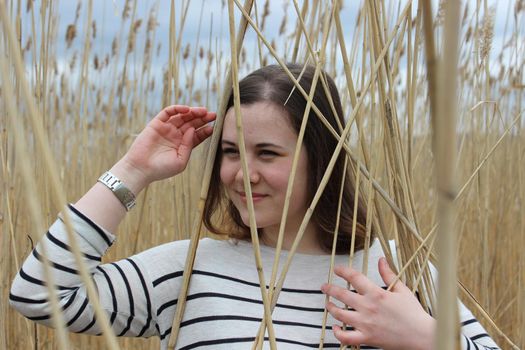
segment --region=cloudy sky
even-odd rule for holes
[[[186,21],[182,33],[182,50],[188,47],[190,51],[190,59],[181,63],[181,70],[186,75],[190,74],[192,69],[191,58],[197,46],[210,47],[216,58],[222,54],[221,64],[225,66],[229,59],[229,45],[228,10],[225,0],[191,0],[186,16]],[[149,16],[154,16],[156,23],[154,41],[154,56],[150,64],[155,79],[160,80],[168,62],[169,32],[171,1],[165,0],[148,1],[138,0],[134,20],[143,20],[137,31],[136,49],[128,56],[130,70],[139,74],[144,58],[144,47],[146,40],[146,28]],[[88,1],[78,1],[63,0],[52,2],[56,6],[57,20],[56,39],[51,42],[56,46],[50,49],[55,55],[59,70],[68,72],[71,77],[75,76],[78,65],[71,70],[70,65],[72,60],[80,61],[79,53],[83,50],[88,11]],[[122,20],[126,0],[92,0],[92,20],[96,22],[96,37],[92,42],[90,62],[92,70],[95,55],[102,61],[106,57],[111,56],[112,44],[115,38],[119,38],[121,53],[117,61],[122,64],[125,56],[127,36],[131,23],[133,9],[129,9],[127,20]],[[293,1],[271,0],[269,4],[269,14],[266,18],[264,33],[267,38],[272,39],[281,53],[292,40],[284,40],[279,30],[285,16],[287,20],[285,30],[288,35],[293,32],[296,17]],[[513,21],[513,0],[488,0],[488,6],[494,12],[495,24],[495,36],[492,52],[500,52],[503,44],[502,36],[506,33],[506,25]],[[341,15],[347,46],[351,46],[357,15],[363,1],[345,1]],[[250,30],[245,40],[246,60],[255,66],[258,60],[256,38],[255,32]],[[32,32],[31,19],[25,11],[22,20],[23,45]],[[179,27],[183,6],[187,1],[175,0],[175,16],[177,36],[180,36]],[[407,2],[393,1],[388,13],[394,13],[388,21],[396,21],[401,5]],[[206,74],[206,67],[201,64],[195,71],[196,75],[195,79],[203,83],[210,78]],[[68,48],[65,39],[67,27],[73,24],[76,28],[76,35]],[[38,11],[40,2],[36,1],[35,6],[37,43],[40,42]],[[482,7],[483,1],[469,0],[468,5],[472,14],[478,2]],[[258,0],[259,15],[263,12],[264,1]],[[236,23],[241,17],[239,10],[235,8]],[[28,51],[25,58],[30,62],[32,57]],[[432,7],[437,11],[438,4],[435,0]],[[417,1],[413,1],[415,13]],[[116,65],[112,60],[111,65]]]

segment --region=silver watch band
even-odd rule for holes
[[[124,185],[124,183],[109,171],[107,171],[98,178],[98,182],[100,182],[109,188],[115,195],[123,205],[128,212],[136,203],[136,198],[132,191]]]

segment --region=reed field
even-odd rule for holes
[[[8,299],[11,282],[26,257],[66,202],[74,203],[103,173],[122,157],[137,134],[162,107],[171,104],[204,106],[222,116],[221,102],[237,78],[263,65],[296,62],[321,66],[334,77],[341,93],[347,124],[334,131],[348,157],[348,167],[369,210],[368,223],[376,228],[380,241],[395,240],[402,279],[442,315],[453,314],[453,302],[438,303],[433,293],[426,266],[429,259],[445,272],[454,299],[456,292],[503,349],[525,349],[525,208],[525,150],[524,117],[525,2],[488,0],[450,1],[342,1],[212,0],[102,1],[0,0],[0,156],[1,160],[0,245],[1,301],[0,349],[158,349],[158,339],[116,339],[109,333],[99,337],[71,334],[37,325],[10,309]],[[119,227],[119,237],[103,261],[113,261],[169,241],[209,235],[197,222],[207,182],[219,131],[193,152],[188,168],[177,177],[150,185],[138,198],[137,205]],[[437,332],[452,337],[441,325]]]

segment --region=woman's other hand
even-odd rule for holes
[[[174,176],[183,171],[187,165],[192,150],[212,134],[212,126],[208,125],[217,115],[213,112],[209,112],[203,107],[191,107],[180,105],[173,105],[165,108],[154,117],[137,137],[126,154],[121,161],[125,163],[128,170],[134,170],[139,176],[143,176],[142,180],[145,184]]]
[[[348,310],[337,306],[331,302],[327,302],[327,309],[334,318],[353,328],[352,330],[343,330],[340,326],[333,325],[334,336],[344,345],[356,345],[365,344],[386,349],[432,349],[435,321],[422,307],[417,299],[407,286],[398,280],[390,291],[386,291],[375,284],[361,273],[344,266],[336,266],[335,273],[350,283],[357,293],[332,284],[324,284],[321,288],[324,293],[349,306]],[[389,285],[395,281],[396,275],[390,268],[385,258],[381,258],[378,263],[379,272],[385,284]]]

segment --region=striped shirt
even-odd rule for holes
[[[158,246],[117,262],[101,264],[101,258],[116,238],[71,206],[70,213],[81,251],[97,288],[102,306],[116,335],[144,337],[157,336],[161,338],[161,349],[166,349],[177,304],[189,241],[177,241]],[[260,287],[251,243],[202,239],[199,244],[183,319],[177,343],[177,349],[246,349],[251,347],[264,313]],[[41,245],[45,243],[50,256],[61,306],[69,331],[99,335],[100,329],[77,269],[60,216],[23,264],[12,285],[10,296],[10,304],[28,318],[46,325],[51,325],[50,307],[41,260]],[[278,349],[314,349],[319,347],[325,299],[319,287],[327,280],[330,263],[330,255],[295,254],[285,282],[272,316],[273,325]],[[464,349],[499,349],[468,310],[460,303],[460,314],[462,325],[462,345]],[[380,286],[385,287],[377,270],[377,261],[383,254],[379,243],[375,242],[369,250],[368,277]],[[273,248],[262,246],[261,253],[265,278],[269,281],[275,253]],[[328,315],[324,348],[340,348],[330,328],[336,321]],[[361,270],[362,252],[356,252],[353,267]],[[338,255],[335,263],[348,264],[348,257]],[[333,283],[346,287],[346,282],[336,277]],[[283,251],[280,258],[282,268],[287,252]],[[361,349],[376,349],[369,345]],[[266,334],[265,349],[269,348]]]

